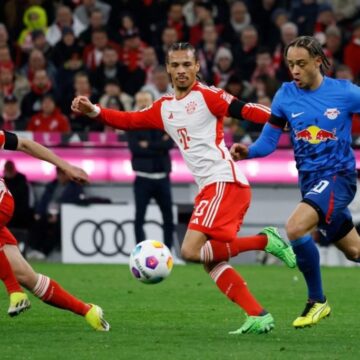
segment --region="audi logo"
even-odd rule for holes
[[[98,222],[90,219],[86,219],[77,223],[72,230],[71,237],[72,244],[76,251],[83,256],[90,257],[100,254],[106,257],[111,257],[120,254],[126,256],[130,256],[130,252],[126,251],[127,234],[130,235],[125,228],[130,226],[132,231],[131,235],[134,236],[134,220],[127,220],[120,222],[108,219]],[[153,220],[145,221],[144,226],[153,225],[160,227],[162,230],[162,224]]]

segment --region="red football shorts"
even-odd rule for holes
[[[194,210],[191,217],[188,227],[190,229],[199,231],[205,234],[212,239],[224,242],[230,242],[236,237],[250,204],[251,198],[251,191],[250,186],[236,183],[223,182],[219,182],[205,186],[197,196],[195,200]]]
[[[15,238],[6,226],[10,220],[13,214],[14,210],[14,202],[13,198],[10,193],[3,193],[0,203],[0,246],[7,244],[13,245],[17,245],[17,241]]]

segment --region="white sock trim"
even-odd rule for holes
[[[222,275],[224,271],[230,268],[232,268],[233,267],[226,262],[222,262],[218,264],[211,270],[210,275],[211,277],[214,281],[216,283],[221,275]]]
[[[44,275],[40,274],[38,274],[38,279],[36,284],[32,291],[34,295],[38,296],[36,297],[42,298],[45,294],[49,287],[50,283],[50,278]]]

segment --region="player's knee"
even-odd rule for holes
[[[288,239],[291,241],[295,240],[305,235],[306,233],[306,229],[300,225],[295,222],[290,220],[291,221],[288,221],[285,227]]]
[[[181,249],[181,255],[184,260],[193,262],[197,262],[200,260],[199,251],[197,251],[193,248],[188,246],[182,246]]]
[[[360,249],[359,249],[355,247],[351,247],[343,251],[347,259],[351,261],[360,262]]]

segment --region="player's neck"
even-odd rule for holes
[[[193,87],[196,81],[194,81],[190,86],[186,88],[182,88],[176,87],[174,88],[175,94],[176,99],[179,100],[183,98],[189,94]]]
[[[309,86],[309,90],[312,90],[313,91],[319,88],[321,85],[323,81],[324,77],[321,73],[319,73],[314,80],[314,81],[310,87]]]

